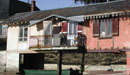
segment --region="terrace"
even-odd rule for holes
[[[80,46],[81,47],[85,46],[85,37],[81,35],[75,34],[66,34],[68,35],[62,34],[55,34],[53,35],[48,35],[34,36],[30,36],[29,47],[31,50],[78,50]]]

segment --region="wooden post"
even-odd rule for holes
[[[82,55],[82,59],[81,70],[81,74],[83,75],[84,69],[84,65],[85,57],[85,53],[83,51]]]
[[[59,52],[58,54],[58,58],[57,71],[57,75],[61,75],[62,73],[61,74],[62,70],[62,52]]]

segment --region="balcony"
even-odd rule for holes
[[[54,34],[56,35],[44,35],[34,36],[30,36],[29,48],[32,50],[76,50],[80,47],[85,46],[85,37],[80,35],[72,34],[71,35],[65,34],[67,35],[63,34],[65,35],[61,34],[63,35],[59,34]]]

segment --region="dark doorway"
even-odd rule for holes
[[[44,54],[20,54],[20,70],[29,69],[44,69]]]

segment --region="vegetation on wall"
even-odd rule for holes
[[[126,55],[124,54],[119,54],[105,53],[86,53],[85,56],[85,64],[88,65],[104,65],[119,64],[126,64]],[[68,64],[72,65],[73,64],[80,65],[82,62],[82,54],[80,53],[72,53],[68,54],[63,54],[63,64]],[[50,63],[54,64],[55,63],[56,65],[57,61],[57,54],[45,54],[45,63]]]

